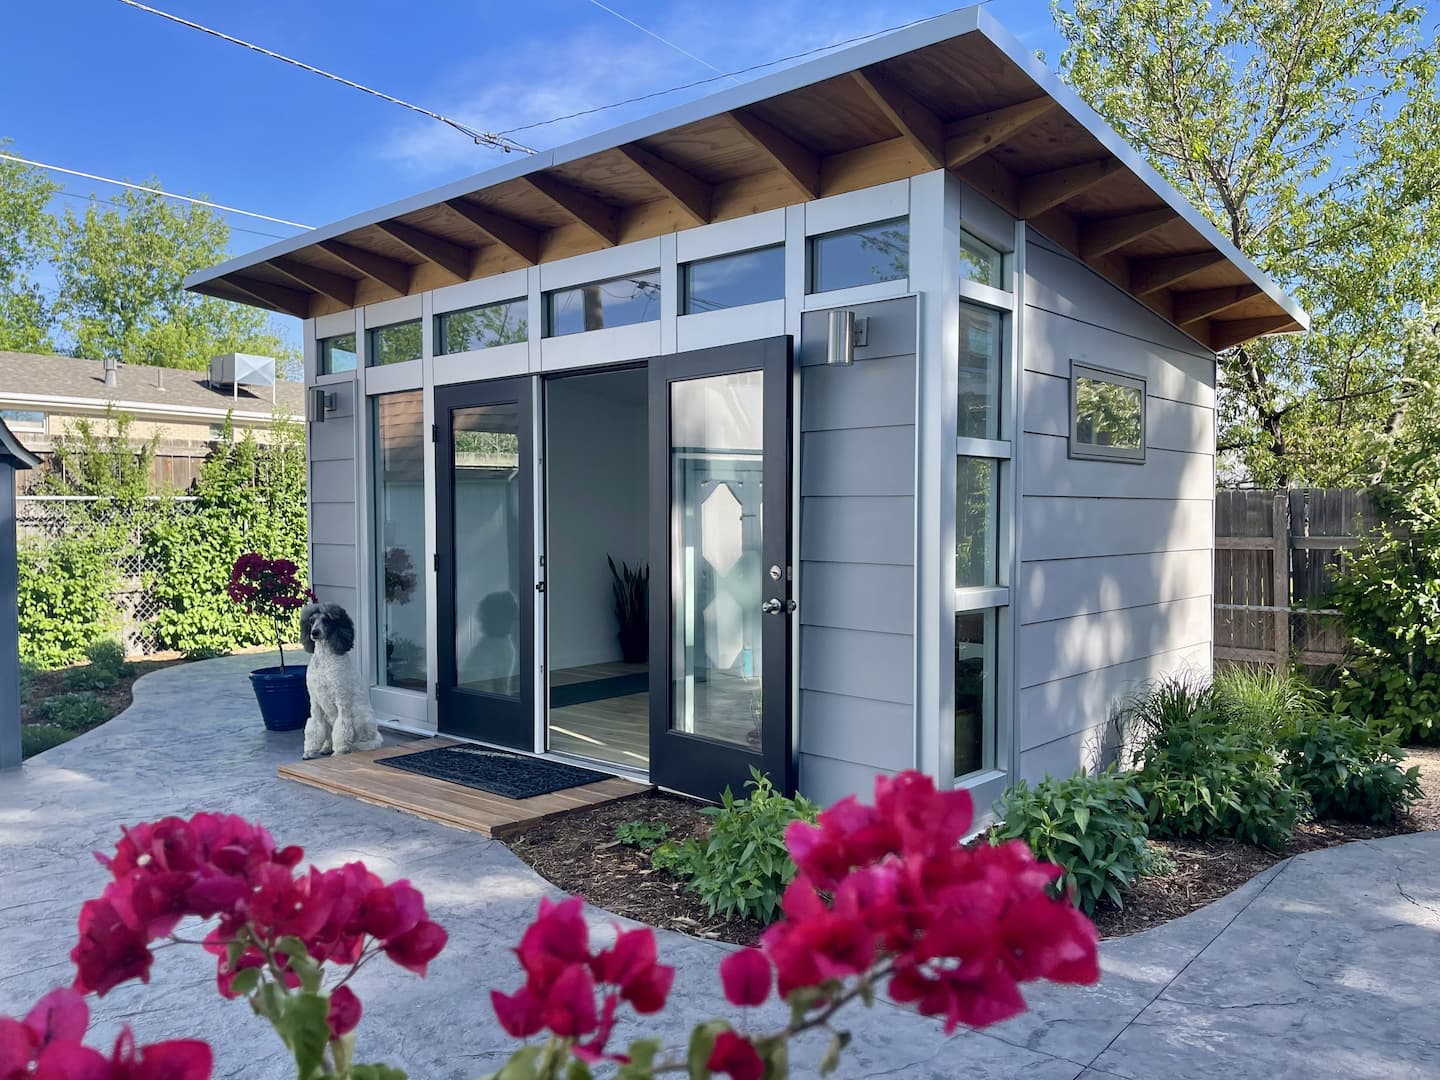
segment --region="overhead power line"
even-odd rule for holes
[[[941,16],[928,16],[905,23],[852,37],[768,61],[705,78],[551,118],[505,129],[499,134],[504,135],[538,128],[661,97],[743,75],[852,44],[888,33],[908,28]]]
[[[169,192],[159,188],[35,161],[0,151],[0,160],[6,160],[38,168],[144,192],[166,198],[305,230],[315,228],[309,225],[221,204],[207,200]]]
[[[62,188],[53,193],[57,196],[95,203],[117,209],[124,209],[116,202],[101,198],[93,194],[70,191]],[[230,231],[234,233],[242,233],[276,239],[290,239],[289,235],[248,228],[237,225],[229,225]]]
[[[698,56],[603,3],[598,0],[588,0],[592,5],[604,11],[663,44],[669,48],[717,73],[722,77],[729,77],[719,68]]]
[[[534,149],[498,133],[479,131],[442,114],[422,107],[315,66],[203,25],[133,0],[118,0],[122,4],[159,17],[323,77],[443,123],[471,138],[477,145],[488,145],[507,152],[536,153]]]

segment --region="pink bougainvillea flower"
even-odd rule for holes
[[[570,965],[589,962],[588,928],[583,918],[583,901],[573,896],[557,904],[542,896],[537,917],[523,935],[516,953],[526,973],[528,985],[542,993]]]
[[[543,1004],[544,1025],[557,1035],[564,1037],[586,1036],[597,1029],[598,1019],[595,1003],[595,984],[588,965],[577,963],[568,967],[558,975],[550,985]]]
[[[527,987],[522,986],[514,995],[508,995],[492,990],[490,995],[493,1008],[502,1027],[510,1036],[520,1039],[529,1038],[544,1029],[543,1002],[530,992]]]
[[[743,1007],[754,1007],[762,1004],[769,998],[772,982],[772,969],[770,963],[762,952],[753,948],[745,948],[733,953],[721,962],[719,969],[724,995],[731,1004]]]
[[[628,1056],[607,1054],[605,1048],[614,1027],[616,1013],[620,999],[619,994],[611,993],[605,997],[594,1036],[589,1042],[579,1043],[572,1047],[572,1052],[576,1058],[593,1065],[607,1060],[623,1063],[629,1062]]]
[[[405,933],[386,942],[383,950],[393,962],[423,977],[426,973],[428,965],[443,949],[448,939],[447,931],[427,918]]]
[[[615,986],[621,990],[620,998],[630,1004],[641,1014],[653,1014],[663,1009],[674,978],[674,969],[657,963],[657,953],[653,931],[647,927],[618,932],[616,941],[612,948],[601,953],[591,961],[592,972],[598,982]]]
[[[718,1035],[706,1065],[711,1072],[727,1075],[733,1080],[760,1080],[764,1071],[764,1064],[755,1048],[747,1039],[727,1029]]]
[[[127,926],[111,904],[104,899],[88,900],[82,906],[79,921],[80,939],[69,955],[78,970],[73,988],[83,993],[92,992],[102,996],[117,985],[133,978],[148,982],[153,957],[144,934]]]
[[[360,1021],[362,1013],[362,1005],[357,995],[347,986],[342,986],[336,988],[330,995],[327,1019],[332,1038],[339,1038],[354,1030]]]

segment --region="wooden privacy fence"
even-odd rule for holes
[[[1283,665],[1292,658],[1304,666],[1325,666],[1342,660],[1347,637],[1333,610],[1319,606],[1333,581],[1331,568],[1343,565],[1345,553],[1376,527],[1378,520],[1369,491],[1344,489],[1295,489],[1284,492],[1244,490],[1217,490],[1215,508],[1214,659]]]

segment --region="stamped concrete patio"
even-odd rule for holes
[[[1440,1077],[1440,1036],[1434,987],[1440,964],[1440,835],[1431,832],[1303,855],[1272,868],[1225,901],[1174,923],[1103,947],[1104,978],[1092,989],[1041,988],[1029,994],[1033,1011],[1005,1026],[946,1038],[936,1024],[885,1004],[848,1016],[856,1037],[840,1076],[1170,1080],[1194,1077]],[[67,958],[79,905],[103,885],[92,850],[112,846],[119,824],[209,808],[262,820],[282,843],[300,843],[319,866],[361,858],[385,878],[408,877],[425,893],[432,915],[450,931],[450,944],[424,981],[381,961],[365,969],[356,984],[365,1005],[360,1057],[403,1066],[415,1080],[459,1080],[492,1072],[511,1049],[488,1007],[488,989],[519,984],[511,948],[543,895],[555,892],[498,842],[277,779],[276,765],[299,756],[300,733],[265,733],[244,676],[264,658],[244,655],[157,671],[136,684],[134,706],[107,725],[0,776],[0,1014],[18,1012],[72,974]],[[266,1079],[294,1075],[273,1033],[240,1002],[226,1002],[215,993],[212,962],[196,949],[162,950],[150,986],[126,985],[96,1003],[94,1043],[104,1046],[120,1022],[130,1023],[142,1040],[201,1035],[217,1047],[217,1076]],[[666,1034],[677,1040],[720,1001],[715,968],[726,947],[660,932],[661,957],[679,968]],[[811,1076],[824,1040],[800,1046],[794,1075]],[[752,1018],[759,1029],[779,1020],[777,1012]],[[591,912],[596,928],[608,927],[609,915]]]

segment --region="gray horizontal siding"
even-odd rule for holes
[[[1182,550],[1209,549],[1213,546],[1213,500],[1209,498],[1186,500],[1117,498],[1079,498],[1026,496],[1021,503],[1021,557],[1023,562]],[[1135,467],[1117,464],[1116,469]]]
[[[1051,496],[1197,500],[1214,499],[1214,460],[1211,455],[1156,449],[1148,450],[1144,465],[1069,458],[1068,438],[1030,434],[1023,437],[1023,484],[1028,496]]]
[[[802,565],[809,562],[874,563],[913,567],[915,546],[913,496],[828,498],[808,496],[802,498],[799,545]]]
[[[355,544],[331,544],[311,542],[311,579],[313,583],[341,587],[353,587],[358,580],[357,549]]]
[[[800,789],[825,804],[851,793],[870,791],[875,773],[913,766],[916,740],[914,698],[915,567],[915,301],[906,299],[856,307],[857,316],[868,319],[868,346],[857,351],[853,366],[825,366],[826,312],[805,315],[800,349],[799,694]]]
[[[312,501],[317,502],[354,504],[356,493],[355,463],[353,457],[349,459],[339,459],[311,462],[311,491]]]
[[[1211,593],[1212,552],[1207,548],[1194,550],[1022,563],[1015,592],[1022,623],[1033,623],[1149,605]]]
[[[1211,637],[1211,599],[1208,594],[1168,602],[1020,626],[1017,666],[1021,689],[1108,666],[1209,641]]]
[[[337,408],[323,423],[306,423],[309,487],[310,579],[320,600],[340,604],[353,614],[359,611],[356,479],[357,412],[355,408],[356,384],[343,382],[329,389],[337,395]]]
[[[1150,448],[1212,455],[1214,447],[1214,412],[1210,408],[1151,395],[1147,399],[1146,445]],[[1069,402],[1070,384],[1068,378],[1036,372],[1026,372],[1024,376],[1024,406],[1023,429],[1027,433],[1069,437]]]
[[[1115,665],[1092,669],[1070,677],[1051,681],[1020,690],[1021,711],[1029,719],[1021,734],[1021,750],[1026,751],[1040,747],[1097,724],[1108,722],[1114,705],[1145,681],[1167,673],[1186,669],[1209,670],[1210,644],[1203,642],[1171,650],[1154,653]]]
[[[1041,239],[1027,249],[1019,475],[1019,566],[1012,596],[1019,622],[1016,667],[1019,696],[1017,731],[1020,776],[1031,780],[1097,764],[1108,750],[1107,725],[1116,702],[1144,679],[1188,665],[1208,671],[1211,657],[1215,364],[1209,352],[1073,258]],[[1139,464],[1069,458],[1070,372],[1075,360],[1146,379],[1147,459]]]

